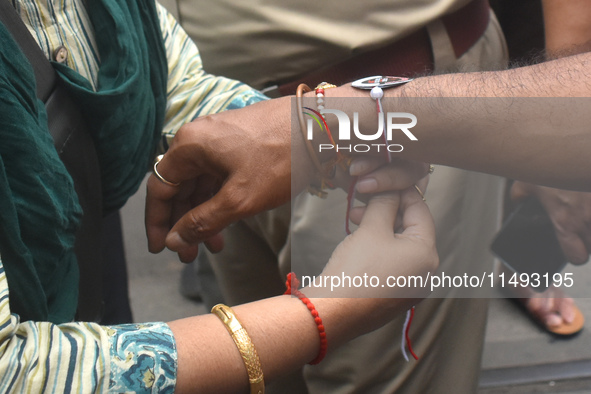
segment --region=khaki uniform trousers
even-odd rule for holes
[[[434,298],[425,300],[417,306],[411,334],[415,351],[420,357],[419,361],[406,362],[401,354],[400,341],[404,316],[399,317],[378,330],[358,338],[331,352],[320,365],[304,367],[303,371],[268,385],[268,393],[421,393],[474,393],[477,389],[487,314],[487,299]],[[325,228],[343,228],[347,195],[338,189],[330,193],[327,201],[305,194],[300,195],[290,204],[239,222],[225,230],[226,247],[220,254],[204,254],[201,258],[210,261],[227,303],[234,305],[281,294],[285,291],[285,276],[290,270],[291,259],[305,262],[320,271],[336,246],[345,236],[337,231],[328,232]],[[442,270],[453,266],[456,271],[468,271],[472,264],[485,265],[493,269],[493,259],[488,250],[491,239],[499,224],[503,179],[496,177],[437,165],[426,194],[427,201],[436,223],[438,249]],[[456,60],[445,29],[436,23],[429,26],[434,52],[436,70],[472,71],[490,69],[506,64],[508,57],[506,46],[497,20],[493,15],[486,32],[466,54]],[[291,243],[287,235],[291,229]]]

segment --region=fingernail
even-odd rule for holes
[[[355,159],[351,164],[349,170],[349,172],[351,176],[355,176],[359,175],[363,173],[368,169],[370,165],[368,161],[364,159]]]
[[[564,311],[562,315],[565,322],[569,324],[573,322],[575,318],[575,314],[573,310],[566,310],[568,311]]]
[[[186,248],[190,246],[190,244],[185,241],[180,235],[178,232],[172,232],[167,235],[165,243],[167,247],[168,248],[174,251],[178,251]]]
[[[378,185],[376,179],[372,178],[365,178],[357,182],[356,188],[358,192],[363,193],[371,193],[377,191]]]
[[[552,327],[556,327],[562,324],[562,318],[554,314],[547,317],[546,322],[547,326]]]

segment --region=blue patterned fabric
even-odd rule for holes
[[[66,323],[57,325],[47,322],[21,322],[18,315],[11,313],[9,303],[9,290],[3,266],[0,259],[0,393],[35,392],[74,393],[131,393],[173,393],[176,384],[177,354],[175,341],[171,329],[164,323],[131,324],[115,326],[103,326],[93,323]]]
[[[147,324],[130,324],[110,327],[107,331],[110,340],[111,374],[109,389],[112,392],[156,393],[173,393],[176,381],[176,371],[177,361],[175,343],[169,327],[163,323],[151,323]]]

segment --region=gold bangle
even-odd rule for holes
[[[250,383],[250,394],[264,394],[265,389],[263,373],[259,358],[254,345],[247,332],[239,321],[231,308],[223,304],[217,304],[212,308],[211,312],[217,316],[224,324],[236,345],[245,365]]]

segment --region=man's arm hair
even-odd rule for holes
[[[401,97],[591,97],[591,53],[584,53],[576,55],[532,65],[500,71],[448,74],[418,79],[402,87],[399,91]]]
[[[591,168],[591,131],[588,127],[591,122],[591,52],[524,67],[500,71],[442,75],[420,78],[388,94],[412,100],[409,111],[419,118],[415,129],[419,139],[417,143],[407,143],[401,155],[409,158],[501,175],[544,185],[587,191],[591,190],[591,176],[586,169]],[[399,100],[385,104],[386,111],[395,111],[400,104]]]

